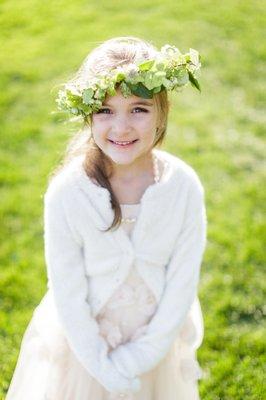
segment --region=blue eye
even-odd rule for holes
[[[97,114],[108,114],[112,111],[110,109],[106,108],[102,108],[95,113]],[[134,110],[140,110],[136,112],[138,113],[140,112],[144,112],[147,113],[148,111],[149,110],[139,107],[135,107]]]
[[[97,114],[101,113],[105,114],[105,111],[111,111],[107,108],[103,108],[99,110],[95,113]]]
[[[135,110],[140,110],[142,112],[147,112],[149,111],[145,109],[140,107],[136,107]]]

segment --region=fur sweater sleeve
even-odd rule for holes
[[[178,332],[196,295],[199,278],[200,268],[206,243],[206,239],[207,221],[204,200],[204,190],[200,182],[196,181],[191,185],[189,193],[183,228],[178,235],[174,251],[166,270],[166,283],[164,291],[156,312],[148,325],[146,332],[136,340],[119,346],[110,353],[110,357],[119,370],[127,374],[128,377],[144,373],[154,368],[165,356],[176,338]]]
[[[87,371],[110,392],[127,392],[138,391],[140,383],[138,378],[129,379],[119,373],[108,356],[108,346],[104,339],[99,333],[99,327],[97,322],[92,316],[90,306],[86,299],[88,292],[87,280],[85,274],[84,261],[82,249],[82,244],[69,221],[66,204],[69,193],[53,184],[45,192],[44,201],[44,231],[45,257],[48,279],[48,286],[52,293],[59,321],[64,331],[70,346],[77,358]]]

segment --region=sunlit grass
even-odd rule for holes
[[[46,291],[46,275],[43,251],[43,196],[47,183],[47,176],[60,159],[68,139],[75,128],[64,124],[61,115],[51,113],[54,109],[55,86],[66,79],[81,63],[89,50],[102,41],[113,36],[135,35],[152,41],[157,47],[167,43],[176,45],[183,53],[193,47],[202,54],[201,94],[189,87],[183,93],[171,96],[172,107],[169,119],[168,136],[163,147],[182,158],[196,169],[205,188],[208,219],[208,245],[202,268],[200,296],[205,322],[205,336],[203,344],[198,353],[199,360],[205,372],[205,379],[199,384],[203,400],[263,399],[263,367],[265,360],[263,313],[263,257],[262,238],[265,234],[264,213],[265,198],[263,190],[265,142],[263,137],[265,122],[265,79],[263,65],[265,47],[262,35],[263,21],[263,7],[260,1],[189,1],[184,2],[135,0],[131,7],[121,0],[113,2],[77,0],[73,2],[63,0],[54,2],[20,1],[8,0],[0,4],[0,31],[2,40],[0,94],[1,154],[1,199],[0,212],[1,222],[0,317],[0,397],[4,396],[15,366],[23,334],[35,308]]]

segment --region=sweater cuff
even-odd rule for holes
[[[133,360],[134,359],[130,356],[130,352],[127,348],[128,344],[126,345],[120,345],[109,354],[109,356],[114,365],[120,374],[128,378],[129,379],[136,377],[137,373],[137,367]]]

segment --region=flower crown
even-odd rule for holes
[[[181,91],[181,88],[189,83],[197,89],[201,91],[196,75],[201,66],[199,52],[190,48],[189,53],[183,54],[174,46],[165,44],[157,54],[155,58],[146,60],[139,63],[131,63],[123,66],[119,66],[111,70],[104,74],[97,75],[85,83],[68,83],[64,85],[64,89],[59,91],[56,101],[59,110],[65,111],[74,115],[80,115],[86,118],[91,114],[99,110],[107,94],[112,96],[116,94],[116,88],[118,83],[124,98],[133,94],[139,97],[150,99],[156,93],[158,93],[165,89],[171,91]]]

